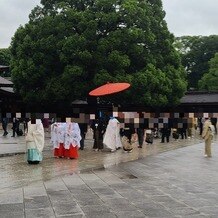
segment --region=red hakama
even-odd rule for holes
[[[73,159],[77,159],[79,156],[78,151],[78,147],[76,146],[72,146],[72,144],[71,144],[69,149],[64,149],[64,157]]]
[[[65,153],[64,155],[65,151],[64,144],[62,143],[60,143],[59,148],[55,148],[54,151],[54,156],[57,157],[64,157]]]

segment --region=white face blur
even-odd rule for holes
[[[36,119],[36,124],[41,124],[41,119]]]

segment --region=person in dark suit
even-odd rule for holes
[[[162,135],[161,138],[161,143],[164,143],[165,142],[165,138],[166,138],[166,142],[169,142],[169,138],[171,133],[171,129],[169,124],[168,123],[164,123],[163,126],[163,128],[161,130]]]
[[[92,122],[91,126],[90,126],[93,131],[93,137],[94,141],[93,150],[98,151],[102,150],[103,148],[103,136],[106,130],[106,124],[102,121],[104,120],[98,119],[97,119]]]
[[[136,132],[137,130],[138,140],[138,144],[139,144],[138,148],[142,148],[142,146],[144,141],[144,137],[145,131],[143,127],[141,126],[138,128],[137,128]]]
[[[19,119],[15,117],[13,117],[12,122],[12,127],[13,133],[11,137],[15,137],[15,133],[17,133],[19,128]]]
[[[136,130],[138,138],[138,148],[142,148],[143,143],[144,141],[145,131],[145,127],[146,125],[144,120],[144,116],[142,112],[138,112],[139,114],[139,118],[143,121],[139,122],[139,126]]]
[[[188,127],[187,118],[186,120],[183,116],[182,121],[182,126],[183,127],[179,128],[179,134],[181,135],[181,139],[187,139],[187,131]]]
[[[178,133],[179,133],[179,135],[181,136],[181,139],[187,139],[187,128],[184,126],[182,128],[178,128]],[[183,124],[184,125],[184,124]]]
[[[87,123],[79,123],[80,132],[81,136],[80,146],[80,150],[84,150],[84,142],[87,131],[88,126]]]

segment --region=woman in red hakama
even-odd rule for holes
[[[54,151],[54,156],[57,157],[61,157],[59,158],[64,157],[65,151],[64,144],[63,143],[59,143],[59,148],[55,148]]]
[[[64,157],[71,159],[77,159],[79,157],[78,150],[80,147],[80,139],[81,141],[80,129],[78,123],[74,123],[68,122],[70,123],[66,123],[66,127],[65,142],[64,146],[65,148],[64,153]]]
[[[53,125],[52,123],[51,130],[51,142],[53,143],[54,151],[54,157],[64,157],[64,149],[65,151],[64,145],[65,129],[65,123],[54,123]]]

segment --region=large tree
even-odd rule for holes
[[[188,78],[188,87],[190,88],[199,89],[198,85],[198,81],[201,79],[204,74],[204,73],[209,71],[209,63],[210,59],[214,57],[215,53],[218,52],[218,35],[213,35],[209,36],[186,36],[178,37],[175,42],[175,46],[178,50],[180,53],[182,57],[182,63],[186,70]]]
[[[155,106],[163,106],[169,104],[176,104],[183,95],[186,89],[185,74],[181,64],[179,55],[172,45],[174,38],[169,32],[164,18],[165,14],[163,10],[161,0],[91,0],[41,0],[42,7],[37,6],[30,15],[30,22],[17,30],[12,41],[11,48],[13,57],[12,64],[12,73],[16,91],[20,93],[26,102],[35,102],[48,103],[59,101],[69,102],[78,98],[85,98],[91,89],[108,81],[113,82],[131,82],[132,88],[124,93],[122,100],[127,103],[140,103]]]
[[[209,71],[204,74],[202,78],[199,82],[199,86],[201,90],[216,91],[218,91],[218,53],[216,53],[214,57],[209,61],[209,67],[210,65]]]

